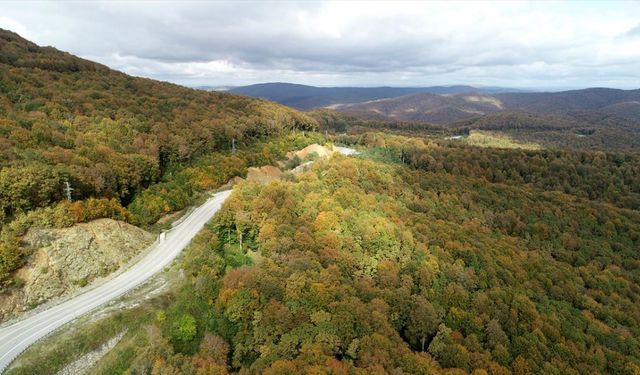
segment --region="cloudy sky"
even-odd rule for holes
[[[207,85],[218,86],[280,81],[326,86],[371,85],[411,86],[465,84],[538,88],[574,88],[598,86],[640,88],[640,2],[482,2],[283,2],[149,2],[118,1],[114,2],[19,2],[0,2],[0,27],[12,30],[41,45],[51,45],[133,75],[155,78],[192,86]]]

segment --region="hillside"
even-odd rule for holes
[[[359,144],[361,155],[356,158],[336,157],[316,162],[307,172],[267,184],[247,182],[239,184],[222,211],[194,242],[180,266],[186,276],[179,290],[115,319],[105,319],[97,328],[72,336],[84,344],[94,342],[89,338],[133,326],[122,343],[99,364],[95,373],[112,373],[151,369],[158,373],[238,373],[291,374],[303,373],[512,374],[635,374],[640,368],[640,297],[637,248],[640,240],[637,157],[591,152],[550,152],[543,150],[499,150],[372,133],[338,138],[343,142]],[[37,373],[45,365],[31,364],[9,374]],[[43,361],[59,360],[54,349]]]
[[[24,237],[23,241],[33,254],[29,263],[18,271],[18,276],[24,284],[21,288],[15,288],[0,295],[0,321],[6,321],[33,307],[62,296],[68,295],[89,284],[97,278],[104,277],[126,265],[129,260],[138,254],[154,241],[155,235],[129,224],[109,219],[99,219],[86,223],[78,224],[68,228],[56,229],[31,228]]]
[[[501,100],[491,96],[470,93],[460,94],[444,95],[424,93],[393,98],[338,106],[334,109],[357,117],[376,120],[390,119],[402,121],[417,121],[444,124],[489,113],[500,111],[505,108]]]
[[[207,92],[129,76],[49,47],[39,47],[8,31],[0,31],[0,286],[9,312],[20,303],[31,305],[73,289],[123,263],[154,235],[127,225],[127,233],[114,233],[119,222],[97,218],[119,219],[152,231],[169,225],[167,214],[182,209],[233,178],[234,189],[220,210],[166,273],[160,292],[109,307],[63,333],[43,339],[9,374],[53,374],[117,336],[118,344],[95,364],[92,373],[211,374],[506,374],[638,374],[640,362],[640,153],[624,149],[637,147],[636,91],[598,89],[552,94],[424,93],[343,106],[349,115],[322,108],[305,114],[280,105],[233,94]],[[328,155],[327,140],[357,148],[357,156]],[[37,289],[33,299],[20,297],[24,286]],[[374,94],[342,91],[343,98]],[[111,244],[130,243],[114,252]],[[393,135],[389,132],[413,133],[415,137]],[[424,115],[442,125],[425,123]],[[320,134],[327,129],[341,135]],[[23,302],[6,301],[12,295]]]
[[[491,93],[517,91],[512,89],[492,87],[480,88],[462,85],[454,86],[410,87],[403,88],[399,87],[318,87],[286,83],[266,83],[233,88],[229,91],[239,94],[262,98],[295,108],[303,110],[319,107],[335,106],[342,104],[357,103],[387,98],[391,98],[418,93],[453,94],[470,92]]]
[[[161,214],[184,208],[198,191],[226,182],[226,178],[243,173],[243,163],[261,163],[259,156],[247,159],[241,154],[229,159],[229,151],[233,138],[240,149],[275,136],[281,136],[293,129],[311,129],[316,125],[314,120],[291,109],[271,103],[231,94],[200,91],[162,82],[132,77],[49,47],[40,47],[9,31],[0,30],[0,226],[0,286],[9,282],[9,272],[24,262],[28,252],[20,247],[19,238],[32,225],[64,226],[101,217],[111,217],[139,224],[152,224]],[[217,160],[222,167],[215,171],[192,167],[194,163],[204,156]],[[289,150],[266,149],[262,160],[269,160]],[[66,182],[70,185],[73,203],[66,202]],[[221,150],[228,155],[214,155]]]
[[[600,112],[611,114],[631,120],[640,121],[640,101],[626,101],[614,104],[601,108],[600,107]]]
[[[103,65],[88,60],[82,59],[65,52],[56,49],[52,47],[41,47],[21,37],[17,34],[7,30],[0,29],[0,64],[23,68],[35,68],[45,70],[62,72],[97,71],[108,72],[110,69]]]
[[[310,113],[321,120],[342,117],[341,121],[331,121],[334,129],[337,122],[343,122],[342,129],[386,129],[407,134],[434,135],[434,129],[439,126],[442,132],[450,132],[454,134],[466,134],[472,129],[501,131],[527,142],[541,143],[550,148],[567,149],[636,150],[640,148],[640,112],[639,90],[588,89],[555,93],[504,93],[492,95],[470,94],[441,95],[431,94],[417,94],[394,98],[338,106],[334,109],[342,114],[328,115],[315,111]]]
[[[494,96],[504,103],[505,108],[536,113],[558,113],[583,110],[596,110],[613,105],[628,102],[636,102],[640,100],[640,89],[634,90],[624,90],[605,88],[589,88],[591,89],[575,90],[551,93],[519,93],[495,94]]]

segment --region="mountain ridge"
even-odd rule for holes
[[[475,93],[468,93],[445,95],[425,93],[420,93],[392,98],[381,99],[374,102],[353,103],[334,107],[334,109],[362,118],[381,120],[390,118],[403,121],[422,121],[440,124],[446,124],[470,118],[476,116],[505,111],[515,111],[539,114],[568,114],[579,111],[610,111],[629,112],[633,113],[634,103],[640,101],[640,90],[627,90],[604,88],[592,88],[588,89],[558,92],[528,93],[499,93],[490,95]]]
[[[491,93],[521,91],[516,89],[493,87],[477,87],[465,85],[418,87],[394,87],[390,86],[368,87],[322,87],[280,82],[257,84],[232,88],[229,91],[234,93],[262,98],[298,109],[305,110],[317,107],[324,107],[339,104],[344,104],[368,101],[419,93],[448,94],[471,92]]]
[[[95,62],[78,57],[50,46],[40,46],[23,38],[18,34],[14,32],[0,28],[0,63],[12,66],[18,68],[35,68],[46,70],[59,72],[72,71],[114,71],[106,66]]]

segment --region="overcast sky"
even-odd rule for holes
[[[133,75],[165,80],[187,85],[236,85],[280,81],[326,86],[373,85],[410,86],[464,84],[538,88],[574,88],[600,86],[627,88],[640,88],[640,2],[487,2],[456,3],[452,2],[365,3],[361,2],[148,2],[38,2],[0,2],[0,27],[14,31],[41,45],[51,45]]]

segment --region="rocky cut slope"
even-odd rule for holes
[[[34,253],[28,264],[18,270],[17,275],[23,283],[22,288],[14,288],[10,292],[0,295],[0,321],[9,319],[26,310],[61,296],[69,295],[83,287],[97,278],[104,277],[124,266],[127,262],[154,241],[154,235],[132,225],[111,219],[101,219],[86,223],[78,224],[70,228],[56,229],[30,229],[24,237],[22,242]]]

